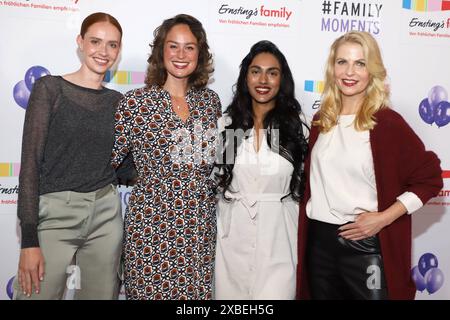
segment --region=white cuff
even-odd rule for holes
[[[408,215],[419,209],[424,205],[418,196],[412,192],[405,192],[396,198],[406,207]]]

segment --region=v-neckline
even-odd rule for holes
[[[256,151],[255,143],[255,139],[258,139],[255,128],[253,126],[252,131],[252,136],[253,140],[252,143],[251,143],[254,154],[258,156],[260,153],[264,143],[264,139],[265,135],[263,133],[262,137],[261,142],[259,145],[258,151],[257,149]],[[262,130],[264,133],[264,129],[259,129]],[[259,144],[259,141],[258,142]]]
[[[175,117],[180,122],[184,125],[186,125],[189,121],[191,117],[192,109],[189,104],[189,103],[186,98],[186,102],[188,106],[189,112],[189,114],[185,120],[182,119],[178,113],[174,110],[173,105],[171,99],[169,99],[170,101],[170,112],[172,113],[172,117]]]
[[[165,94],[168,101],[168,106],[169,110],[168,111],[171,115],[171,117],[175,119],[179,122],[184,126],[186,126],[192,117],[193,108],[190,103],[189,98],[192,93],[192,88],[188,89],[185,96],[186,102],[188,106],[189,110],[189,114],[185,121],[174,111],[173,105],[170,93],[165,89],[161,87],[160,90]]]

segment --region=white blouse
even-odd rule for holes
[[[259,152],[255,151],[253,144],[254,133],[250,137],[244,140],[238,148],[230,190],[235,192],[226,192],[226,198],[232,198],[230,202],[220,197],[217,212],[217,223],[218,227],[215,270],[215,299],[295,299],[297,253],[298,204],[289,197],[280,202],[282,197],[288,194],[293,168],[292,164],[284,158],[270,150],[264,136]]]
[[[310,184],[311,190],[311,197],[307,204],[306,211],[308,217],[312,219],[339,225],[354,221],[357,215],[363,212],[374,212],[378,211],[377,193],[370,139],[368,130],[362,131],[356,131],[353,123],[356,115],[341,115],[336,126],[326,133],[320,133],[311,153]],[[420,208],[423,204],[419,198],[413,192],[405,192],[396,199],[402,202],[410,213]]]

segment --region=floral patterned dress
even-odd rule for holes
[[[124,256],[124,280],[127,299],[211,299],[211,291],[214,260],[216,229],[215,211],[216,203],[210,176],[212,171],[217,140],[217,120],[221,113],[220,99],[216,93],[209,89],[191,89],[187,92],[186,99],[190,109],[190,117],[184,123],[173,111],[169,93],[157,85],[147,88],[136,89],[126,93],[120,103],[116,116],[116,135],[112,158],[113,165],[117,168],[128,152],[132,152],[139,179],[133,188],[125,215]]]

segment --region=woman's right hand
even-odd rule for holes
[[[40,292],[40,281],[42,281],[44,277],[44,258],[41,251],[40,247],[33,247],[31,248],[27,248],[21,249],[20,256],[18,274],[18,282],[24,295],[30,297],[32,293],[32,287],[34,287],[37,294]]]

